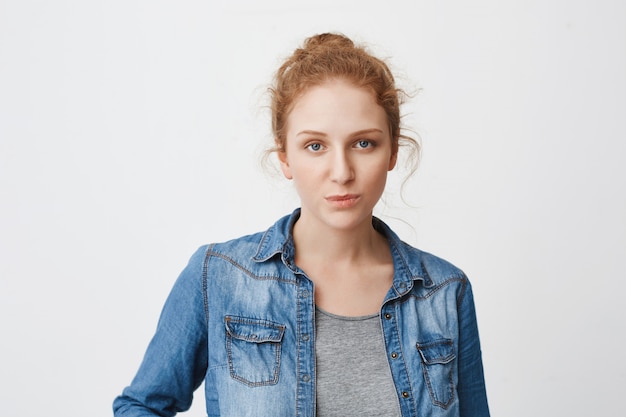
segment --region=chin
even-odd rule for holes
[[[357,228],[363,225],[364,223],[371,224],[372,213],[358,213],[346,211],[344,212],[338,212],[334,214],[322,219],[328,226],[334,229],[341,230],[349,230]]]

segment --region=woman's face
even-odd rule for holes
[[[309,88],[296,102],[287,120],[285,151],[278,154],[283,174],[294,181],[302,206],[301,220],[312,221],[318,225],[339,229],[348,229],[371,223],[372,212],[385,187],[387,172],[395,166],[396,156],[392,151],[391,138],[384,109],[376,103],[373,93],[343,80],[332,80],[323,84]]]

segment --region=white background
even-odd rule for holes
[[[307,36],[324,31],[341,31],[389,60],[402,86],[417,94],[405,108],[405,122],[420,135],[424,151],[420,170],[404,191],[410,207],[397,198],[402,172],[391,178],[390,193],[377,212],[408,242],[446,258],[466,270],[474,285],[492,415],[509,417],[621,415],[626,378],[624,309],[626,236],[626,172],[622,163],[626,150],[626,3],[619,1],[500,0],[464,1],[264,1],[0,0],[0,402],[3,416],[109,416],[112,399],[131,381],[154,329],[163,302],[176,277],[198,245],[261,230],[299,204],[290,184],[259,165],[260,154],[271,142],[265,90],[277,65]],[[204,416],[201,392],[188,416]]]

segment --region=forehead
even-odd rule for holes
[[[346,80],[330,80],[321,84],[308,87],[295,101],[293,107],[288,117],[288,131],[296,125],[311,124],[334,126],[351,123],[369,124],[375,127],[387,124],[387,119],[384,109],[377,103],[374,93],[368,88],[357,86]]]
[[[348,80],[341,78],[333,78],[320,83],[305,87],[294,100],[293,108],[304,102],[328,100],[331,96],[342,96],[349,95],[354,99],[373,104],[377,104],[375,94],[370,88],[359,86]]]

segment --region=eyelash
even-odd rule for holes
[[[373,141],[365,139],[362,139],[355,142],[354,146],[359,149],[363,150],[372,148],[376,146],[376,143]],[[304,148],[316,153],[323,149],[323,145],[317,142],[313,142],[305,146]]]
[[[370,148],[375,146],[375,143],[372,141],[363,139],[356,142],[356,146],[360,148],[361,149],[365,149]],[[364,146],[360,146],[364,144],[367,144],[367,146],[363,147]]]
[[[321,150],[322,149],[322,145],[319,143],[315,142],[315,143],[308,144],[305,148],[314,152],[317,152]],[[313,147],[317,147],[317,149],[313,149]]]

